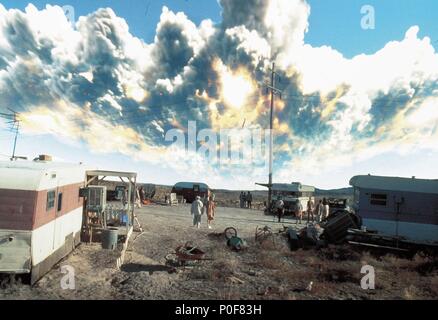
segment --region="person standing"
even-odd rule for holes
[[[241,192],[240,195],[240,208],[243,208],[244,206],[244,201],[243,192]]]
[[[206,212],[208,205],[209,199],[209,195],[210,193],[209,192],[203,196],[202,201],[203,205],[202,210],[202,214],[203,216]]]
[[[215,215],[215,207],[216,209],[215,202],[215,198],[214,194],[211,194],[209,198],[209,199],[207,207],[208,228],[208,229],[212,229],[212,227],[211,225]]]
[[[203,212],[203,207],[204,207],[202,202],[200,196],[197,196],[195,201],[192,204],[191,209],[191,213],[193,216],[193,225],[197,227],[199,229],[201,226],[201,219]]]
[[[130,202],[129,198],[128,189],[123,189],[125,190],[121,191],[121,196],[122,196],[121,200],[124,207],[127,208],[128,206],[129,200]]]
[[[303,211],[303,206],[301,202],[299,201],[298,200],[296,211],[296,224],[300,223],[301,225],[302,221]]]
[[[329,216],[329,206],[328,202],[326,198],[323,198],[322,205],[323,205],[322,212],[322,220],[324,220],[328,218]]]
[[[141,195],[140,190],[137,186],[135,196],[135,204],[136,208],[141,208],[142,206]]]
[[[308,214],[307,220],[309,224],[310,220],[310,216],[311,218],[313,223],[315,221],[314,216],[314,207],[315,205],[312,197],[310,197],[307,203],[307,216]]]
[[[144,187],[142,186],[140,189],[140,198],[142,205],[146,199]]]
[[[248,208],[251,209],[252,209],[252,202],[253,198],[251,193],[248,191],[247,198]]]
[[[322,220],[322,215],[323,207],[322,200],[319,200],[315,207],[315,208],[314,212],[318,223],[320,223]]]
[[[283,201],[279,196],[275,204],[277,211],[278,218],[278,222],[281,223],[281,220],[284,216],[284,203]]]
[[[247,196],[245,192],[243,192],[243,206],[246,210],[247,206]]]

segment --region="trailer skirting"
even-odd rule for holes
[[[373,219],[369,219],[363,218],[363,225],[369,229],[378,231],[380,234],[391,237],[395,237],[397,236],[405,238],[410,241],[416,243],[422,243],[433,244],[438,243],[438,225],[432,224],[427,224],[396,221]]]

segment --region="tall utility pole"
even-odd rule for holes
[[[17,158],[15,154],[16,150],[17,140],[19,132],[20,126],[19,114],[13,110],[12,110],[8,108],[12,113],[11,114],[1,113],[0,112],[0,117],[4,118],[4,119],[8,120],[7,123],[11,125],[11,131],[15,129],[15,134],[14,141],[13,150],[11,158],[11,161],[13,161]]]
[[[274,135],[273,129],[274,119],[275,97],[277,95],[281,96],[282,92],[275,87],[276,83],[276,76],[278,76],[275,70],[275,64],[273,62],[271,72],[271,78],[270,85],[267,85],[267,89],[270,94],[270,100],[271,98],[270,107],[270,138],[269,171],[268,194],[268,205],[269,211],[271,208],[272,198],[273,176],[273,155]]]

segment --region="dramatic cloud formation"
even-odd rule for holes
[[[438,57],[428,38],[418,38],[419,27],[411,26],[403,40],[391,42],[375,54],[357,56],[349,60],[331,47],[314,47],[304,42],[311,8],[304,0],[255,0],[243,1],[221,0],[223,22],[215,26],[209,19],[197,26],[183,13],[175,13],[164,7],[153,43],[148,44],[130,34],[128,24],[110,9],[102,9],[79,19],[73,29],[59,6],[49,6],[40,11],[30,4],[25,11],[7,10],[0,4],[0,109],[10,106],[22,113],[24,130],[29,133],[52,134],[61,139],[87,143],[94,152],[107,153],[118,152],[149,163],[184,170],[196,168],[193,174],[198,177],[208,175],[211,183],[223,185],[225,180],[232,180],[235,185],[266,179],[265,166],[222,166],[210,163],[195,153],[168,147],[172,143],[164,139],[170,129],[187,130],[188,121],[196,121],[198,130],[211,128],[216,132],[230,128],[266,128],[269,120],[268,98],[260,84],[265,82],[272,59],[276,61],[282,78],[283,100],[277,102],[275,120],[275,140],[277,180],[293,181],[291,170],[310,173],[350,164],[354,161],[391,151],[406,153],[423,148],[437,151],[438,125]]]

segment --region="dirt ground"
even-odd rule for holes
[[[266,216],[260,211],[229,208],[217,208],[214,230],[207,229],[205,219],[201,230],[193,228],[189,206],[170,207],[151,205],[136,211],[144,230],[143,234],[133,233],[122,270],[115,270],[110,251],[101,250],[99,244],[82,244],[33,287],[16,282],[12,283],[4,281],[0,285],[0,299],[77,299],[81,300],[120,299],[187,299],[191,300],[220,299],[288,299],[292,300],[311,299],[438,299],[438,259],[419,255],[412,259],[402,258],[391,255],[377,256],[367,252],[358,252],[349,247],[332,247],[320,250],[290,251],[285,236],[279,233],[283,226],[291,226],[298,229],[305,225],[296,225],[292,218],[281,224],[274,221],[273,217]],[[205,261],[176,270],[166,264],[166,256],[188,240],[206,252],[211,261]],[[239,236],[247,240],[248,248],[240,252],[234,252],[227,247],[225,238],[221,233],[228,227],[236,228]],[[372,265],[376,272],[376,290],[363,290],[360,286],[362,265]],[[61,289],[61,280],[65,275],[59,269],[67,264],[75,269],[75,290],[65,290]],[[254,239],[256,226],[270,226],[275,235],[259,245]]]

